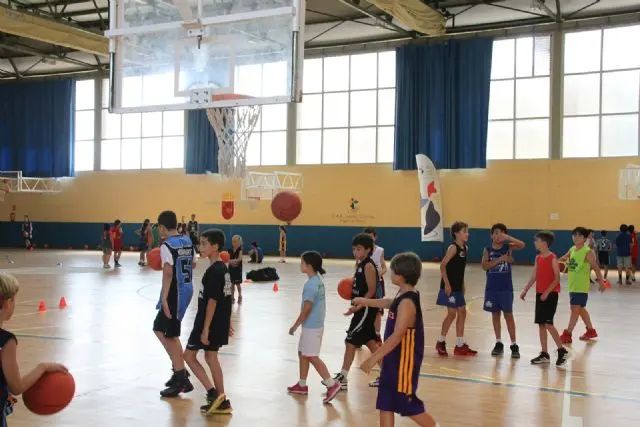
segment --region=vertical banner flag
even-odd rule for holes
[[[221,213],[222,217],[226,220],[230,220],[234,215],[234,195],[228,192],[223,194],[221,204]]]
[[[442,204],[441,189],[437,171],[432,161],[425,154],[417,154],[416,159],[420,190],[421,237],[423,242],[443,242],[444,238],[442,219]]]

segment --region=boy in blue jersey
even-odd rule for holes
[[[503,314],[511,341],[511,357],[515,359],[520,358],[519,348],[516,342],[516,330],[513,312],[513,301],[514,297],[511,265],[513,262],[512,251],[521,249],[525,247],[525,243],[508,235],[506,225],[498,223],[491,227],[492,244],[483,249],[482,266],[486,273],[486,283],[484,305],[484,310],[492,314],[492,321],[496,339],[496,343],[491,353],[492,357],[504,354],[504,346],[501,340],[501,313]]]
[[[179,234],[177,230],[177,218],[175,213],[171,211],[163,211],[158,218],[158,226],[164,241],[161,245],[160,251],[162,264],[162,291],[156,308],[158,312],[153,327],[154,332],[167,352],[172,362],[173,374],[169,381],[165,384],[166,388],[160,392],[162,397],[175,397],[179,394],[192,391],[193,387],[188,378],[188,373],[185,367],[183,357],[183,349],[180,341],[181,323],[192,297],[193,292],[192,279],[192,272],[195,265],[195,250],[189,237]]]

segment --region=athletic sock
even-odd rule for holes
[[[302,387],[306,387],[306,380],[302,379],[301,378],[298,382],[298,384]]]
[[[344,370],[340,370],[342,371],[340,373],[346,378],[348,375],[348,371]]]
[[[460,347],[464,345],[464,338],[462,337],[457,337],[456,340],[456,346]]]
[[[328,388],[330,388],[334,386],[335,385],[335,381],[333,378],[329,377],[328,379],[322,381],[323,385],[324,385]]]
[[[445,336],[440,336],[438,340],[438,342],[445,342],[446,339]]]

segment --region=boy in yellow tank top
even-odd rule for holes
[[[591,277],[590,274],[592,269],[595,271],[598,282],[600,286],[599,291],[604,291],[604,281],[596,260],[594,253],[590,247],[585,244],[590,231],[583,227],[578,227],[573,230],[572,236],[574,245],[559,261],[567,263],[568,273],[568,285],[570,296],[570,319],[567,329],[565,329],[560,337],[563,343],[571,343],[573,330],[577,324],[578,318],[582,319],[586,327],[586,331],[579,339],[585,341],[598,337],[598,335],[591,322],[590,315],[586,308]]]

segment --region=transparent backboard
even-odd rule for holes
[[[110,30],[105,33],[110,39],[111,65],[110,90],[111,95],[110,106],[112,111],[117,113],[205,108],[239,105],[299,102],[301,97],[302,60],[303,50],[304,0],[197,0],[147,1],[118,0],[112,4],[110,12]],[[216,95],[238,95],[225,96],[223,100],[215,100]]]

